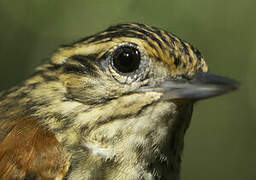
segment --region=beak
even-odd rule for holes
[[[209,74],[210,73],[196,72],[190,79],[186,80],[180,79],[182,80],[169,80],[165,81],[155,88],[145,89],[140,89],[145,92],[148,91],[164,92],[163,93],[162,99],[170,100],[171,99],[196,100],[204,99],[212,97],[221,95],[229,92],[238,89],[239,85],[239,83],[227,78],[215,75]]]

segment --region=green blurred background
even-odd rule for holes
[[[256,180],[256,174],[256,97],[254,93],[256,89],[255,71],[256,67],[256,0],[159,0],[96,0],[92,1],[80,0],[65,1],[61,0],[0,0],[0,90],[6,89],[24,80],[42,60],[48,58],[57,47],[102,30],[108,26],[121,22],[140,22],[160,27],[176,34],[201,50],[207,61],[212,73],[228,76],[241,82],[241,87],[239,91],[223,96],[200,102],[196,104],[191,126],[186,136],[182,167],[182,180]]]

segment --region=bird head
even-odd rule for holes
[[[83,39],[60,49],[55,53],[51,60],[51,64],[57,69],[62,71],[60,77],[66,85],[69,97],[85,103],[94,104],[104,103],[105,101],[129,94],[144,93],[154,92],[161,96],[161,99],[170,100],[190,100],[194,101],[226,93],[239,87],[237,83],[229,79],[207,73],[208,68],[204,59],[200,52],[188,43],[174,35],[165,31],[149,26],[141,24],[121,24],[116,26],[113,26],[104,31]]]
[[[32,167],[30,162],[44,163],[49,161],[37,160],[42,155],[43,159],[52,160],[48,157],[64,158],[66,164],[64,172],[61,168],[62,176],[72,179],[128,179],[151,179],[155,177],[159,179],[178,179],[185,132],[191,119],[193,103],[199,100],[223,94],[237,89],[238,84],[232,80],[208,73],[208,68],[203,57],[196,48],[172,34],[157,28],[141,24],[133,23],[113,26],[104,31],[62,47],[54,53],[49,62],[38,67],[36,73],[21,85],[7,92],[0,100],[0,119],[5,119],[2,123],[2,129],[8,127],[15,140],[9,140],[13,146],[9,146],[2,154],[6,151],[15,153],[14,157],[21,157],[23,152],[24,136],[34,140],[26,145],[29,156],[22,167],[25,172],[41,172],[36,163]],[[52,155],[49,146],[53,149],[58,150],[60,145],[68,154],[70,159],[63,155],[61,150],[57,155]],[[39,134],[43,140],[34,142],[35,134]],[[45,137],[48,133],[48,139],[54,140],[52,144],[48,144]],[[12,132],[13,123],[17,125],[13,129],[23,133]],[[58,160],[54,159],[50,162],[55,165]],[[30,149],[33,149],[34,156],[30,156]],[[15,142],[20,139],[20,146]],[[41,127],[48,129],[46,133]],[[65,174],[69,167],[69,174]],[[57,167],[52,166],[55,172]],[[58,162],[62,167],[62,161]]]

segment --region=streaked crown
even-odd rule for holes
[[[57,64],[59,65],[65,63],[70,56],[79,55],[87,56],[88,55],[93,55],[98,58],[102,56],[112,52],[115,48],[121,44],[128,43],[134,43],[147,52],[149,57],[153,57],[157,60],[162,61],[168,65],[173,75],[182,74],[186,74],[190,75],[197,71],[206,72],[208,68],[200,52],[195,48],[188,43],[182,40],[176,36],[163,30],[143,24],[133,23],[131,24],[121,24],[114,26],[109,27],[108,29],[104,31],[88,37],[82,39],[70,45],[66,46],[62,48],[55,54],[51,60],[53,64]]]

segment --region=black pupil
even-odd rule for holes
[[[113,64],[116,69],[120,72],[125,73],[129,73],[133,72],[139,68],[140,62],[140,55],[139,51],[135,48],[131,47],[120,47],[122,48],[117,49],[113,57]]]

